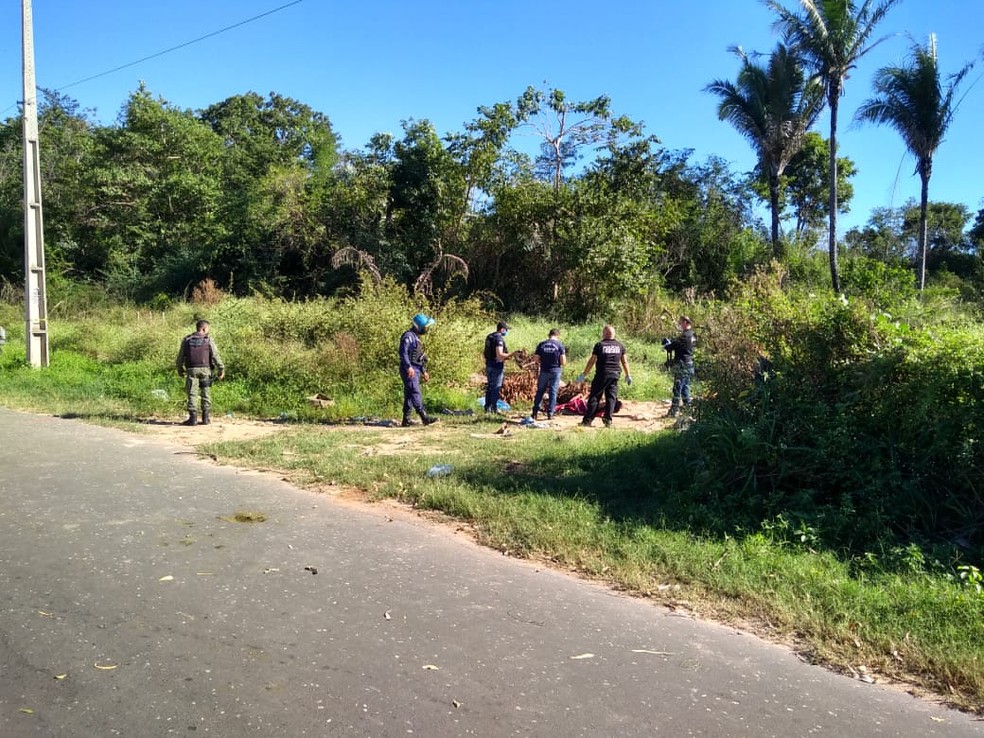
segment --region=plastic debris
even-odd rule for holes
[[[496,407],[498,412],[506,412],[512,409],[508,403],[501,399],[498,399]],[[485,407],[485,398],[480,396],[477,400],[478,405],[483,408]]]
[[[444,477],[450,475],[453,469],[452,464],[439,464],[433,466],[427,471],[426,476],[429,478],[435,478]]]

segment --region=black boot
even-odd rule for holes
[[[438,418],[431,416],[425,414],[421,416],[422,422],[424,426],[428,426],[434,423],[438,422]]]
[[[193,411],[189,411],[189,417],[181,424],[187,426],[196,426],[198,423],[197,413]]]
[[[206,425],[210,424],[210,408],[207,409],[203,408],[202,413],[201,424]]]
[[[403,427],[410,427],[414,424],[410,416],[404,416],[401,425]]]

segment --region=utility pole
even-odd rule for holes
[[[33,22],[31,0],[22,0],[23,81],[24,195],[24,217],[26,325],[25,340],[27,362],[34,367],[47,367],[49,363],[49,352],[45,273],[38,122],[37,117],[37,98],[34,63]]]

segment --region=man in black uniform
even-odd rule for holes
[[[662,342],[663,347],[673,356],[669,359],[670,370],[674,380],[673,384],[671,406],[667,416],[676,417],[682,405],[687,408],[691,402],[690,384],[695,372],[693,357],[696,338],[692,330],[691,320],[686,316],[680,316],[678,324],[680,335],[674,339],[664,338]]]
[[[590,426],[597,412],[601,396],[605,396],[605,408],[602,421],[607,428],[611,425],[613,411],[618,398],[618,382],[622,371],[624,370],[627,384],[631,385],[632,381],[626,356],[626,350],[623,344],[615,339],[615,329],[610,324],[603,327],[602,340],[595,345],[583,373],[576,380],[582,382],[593,367],[597,364],[596,372],[591,385],[584,418],[581,423],[584,426]]]
[[[198,424],[197,406],[199,393],[201,397],[202,424],[209,424],[211,404],[210,389],[213,369],[218,371],[218,379],[223,379],[225,375],[224,365],[214,342],[209,335],[210,326],[208,320],[198,320],[196,324],[196,332],[185,337],[182,341],[176,361],[177,374],[186,379],[187,408],[189,416],[182,425],[194,426]]]
[[[504,377],[504,363],[512,354],[506,349],[505,338],[510,328],[507,323],[499,321],[495,330],[486,337],[484,349],[485,367],[487,379],[487,386],[484,404],[484,413],[497,413],[500,392]]]

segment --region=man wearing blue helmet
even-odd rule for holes
[[[404,388],[404,395],[402,427],[412,426],[412,412],[416,411],[425,426],[437,422],[437,418],[429,417],[424,408],[420,384],[421,380],[426,381],[430,378],[426,368],[427,360],[420,338],[435,323],[434,319],[418,312],[412,319],[412,327],[401,336],[399,351],[400,373]]]

